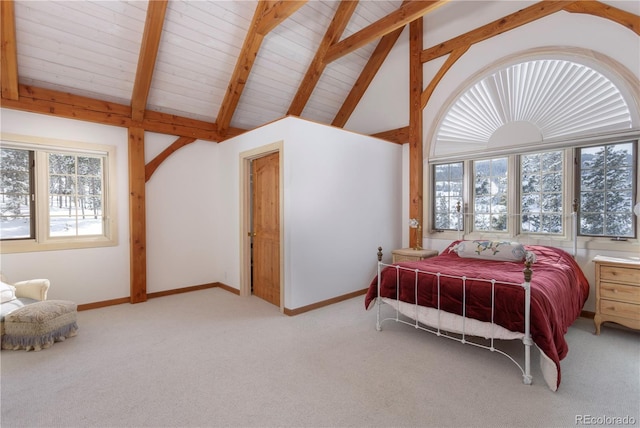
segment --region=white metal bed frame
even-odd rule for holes
[[[481,279],[463,276],[448,275],[408,268],[396,265],[390,265],[382,262],[382,248],[378,247],[377,290],[376,305],[377,309],[376,320],[376,330],[381,331],[383,321],[391,320],[405,324],[430,333],[457,341],[463,344],[468,344],[503,355],[513,362],[522,371],[523,383],[529,386],[532,382],[531,367],[531,347],[533,343],[530,333],[530,285],[532,273],[530,261],[525,261],[524,276],[524,283],[514,283],[495,280]],[[493,332],[499,326],[494,323],[495,284],[502,284],[512,286],[521,286],[524,290],[524,335],[522,339],[524,347],[524,367],[510,355],[494,346],[495,338]],[[492,333],[489,338],[490,345],[486,345],[467,340],[466,321],[466,284],[467,280],[491,283],[491,329]],[[440,277],[461,279],[463,286],[462,319],[462,331],[457,332],[461,337],[451,336],[445,333],[451,332],[447,329],[443,329],[440,322],[442,313],[448,313],[440,308]],[[417,295],[419,274],[432,275],[436,277],[438,294],[437,299],[438,304],[437,311],[437,322],[433,325],[424,324],[419,321],[417,316],[419,307]],[[381,272],[386,267],[390,267],[396,270],[396,282],[395,317],[381,318],[380,308],[385,302],[380,294],[381,280]],[[415,317],[401,312],[399,296],[399,274],[401,270],[415,272],[414,301]],[[415,322],[409,322],[399,317],[401,313]]]
[[[383,321],[391,320],[413,326],[418,329],[440,336],[446,337],[464,344],[470,344],[474,346],[504,355],[518,367],[522,373],[524,384],[528,385],[532,384],[531,365],[531,347],[533,343],[530,332],[531,276],[532,278],[531,260],[525,258],[523,274],[525,280],[520,284],[494,280],[481,279],[463,276],[444,275],[440,273],[423,271],[418,269],[410,269],[395,265],[386,264],[382,262],[382,248],[378,246],[377,290],[376,305],[377,309],[376,320],[376,330],[381,331]],[[417,316],[413,317],[400,310],[401,301],[396,297],[395,309],[395,317],[381,319],[380,308],[385,303],[380,294],[381,270],[386,267],[396,268],[396,287],[399,287],[398,276],[400,270],[407,270],[415,272],[415,315],[418,311],[417,286],[419,273],[437,276],[438,294],[437,322],[433,325],[420,322]],[[513,286],[521,286],[524,290],[524,334],[521,339],[524,346],[524,361],[523,366],[511,356],[494,346],[495,337],[493,333],[497,327],[503,328],[494,323],[495,284],[503,284]],[[489,346],[467,340],[466,323],[466,280],[491,283],[491,319],[490,328],[492,333],[489,338]],[[451,331],[446,329],[442,329],[440,323],[440,314],[448,312],[440,310],[440,280],[443,276],[461,279],[463,286],[462,331],[453,332],[462,336],[458,337],[448,335]],[[571,213],[572,255],[575,259],[577,253],[577,215],[578,205],[577,200],[573,200]],[[474,213],[462,213],[460,201],[455,206],[459,216],[458,225],[458,234],[460,239],[462,219],[466,216],[474,216]],[[401,313],[415,322],[409,322],[399,317]],[[518,217],[522,214],[510,214]],[[400,295],[397,291],[396,296]]]

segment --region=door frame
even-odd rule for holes
[[[240,296],[251,296],[251,240],[248,235],[252,230],[251,217],[251,206],[252,202],[251,187],[251,161],[276,152],[279,153],[279,190],[278,194],[279,202],[279,218],[280,228],[279,232],[280,250],[279,258],[280,262],[280,311],[284,313],[284,228],[283,167],[283,140],[240,153],[240,176],[239,180],[240,186]]]

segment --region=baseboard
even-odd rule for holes
[[[240,294],[240,290],[238,289],[219,282],[217,282],[217,287],[218,287],[239,296]]]
[[[293,316],[316,309],[336,303],[356,297],[362,295],[367,294],[368,288],[363,289],[340,296],[319,302],[309,305],[294,309],[284,308],[284,314],[289,316]]]
[[[77,306],[77,310],[80,311],[95,309],[122,304],[131,302],[129,297],[120,298],[104,301],[97,302],[85,304],[81,304]]]
[[[157,292],[147,294],[147,298],[154,298],[161,297],[178,294],[195,291],[212,288],[218,287],[221,283],[215,282],[216,283],[211,283],[181,288],[168,290]]]
[[[219,287],[225,290],[239,295],[239,290],[219,282],[211,283],[163,291],[146,294],[148,299],[178,294],[200,290]],[[77,310],[80,311],[95,309],[127,303],[130,303],[130,298],[128,297],[121,298],[97,302],[78,305]]]

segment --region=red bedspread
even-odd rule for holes
[[[583,273],[571,255],[558,248],[542,246],[524,246],[536,255],[536,262],[532,265],[533,275],[531,283],[531,318],[530,330],[533,341],[555,364],[558,372],[556,389],[560,382],[560,361],[568,354],[568,346],[564,338],[569,326],[578,318],[589,293],[589,284]],[[524,263],[462,258],[449,249],[458,242],[454,242],[438,256],[416,262],[401,262],[400,266],[423,271],[485,279],[492,279],[519,284],[523,282]],[[517,285],[495,284],[495,323],[515,332],[524,332],[524,289]],[[466,317],[491,322],[491,284],[467,279],[465,293]],[[462,280],[441,278],[440,309],[462,316]],[[419,274],[418,305],[437,308],[437,283],[434,275]],[[400,269],[400,301],[415,303],[415,272]],[[381,276],[381,296],[396,299],[396,268],[385,268]],[[377,278],[373,279],[366,295],[365,307],[370,308],[377,295]]]

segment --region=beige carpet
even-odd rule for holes
[[[1,427],[299,427],[442,426],[461,427],[576,426],[577,418],[632,418],[640,426],[640,333],[604,325],[601,336],[594,336],[592,320],[579,319],[568,333],[569,354],[562,363],[562,383],[557,393],[549,391],[537,367],[538,355],[534,353],[534,385],[524,386],[519,369],[503,356],[435,336],[401,324],[386,323],[382,332],[375,331],[375,311],[364,311],[363,296],[293,317],[282,316],[275,307],[255,297],[242,298],[218,288],[153,299],[138,305],[127,304],[78,313],[79,335],[42,352],[1,351]],[[521,351],[520,341],[505,346],[516,353]]]

